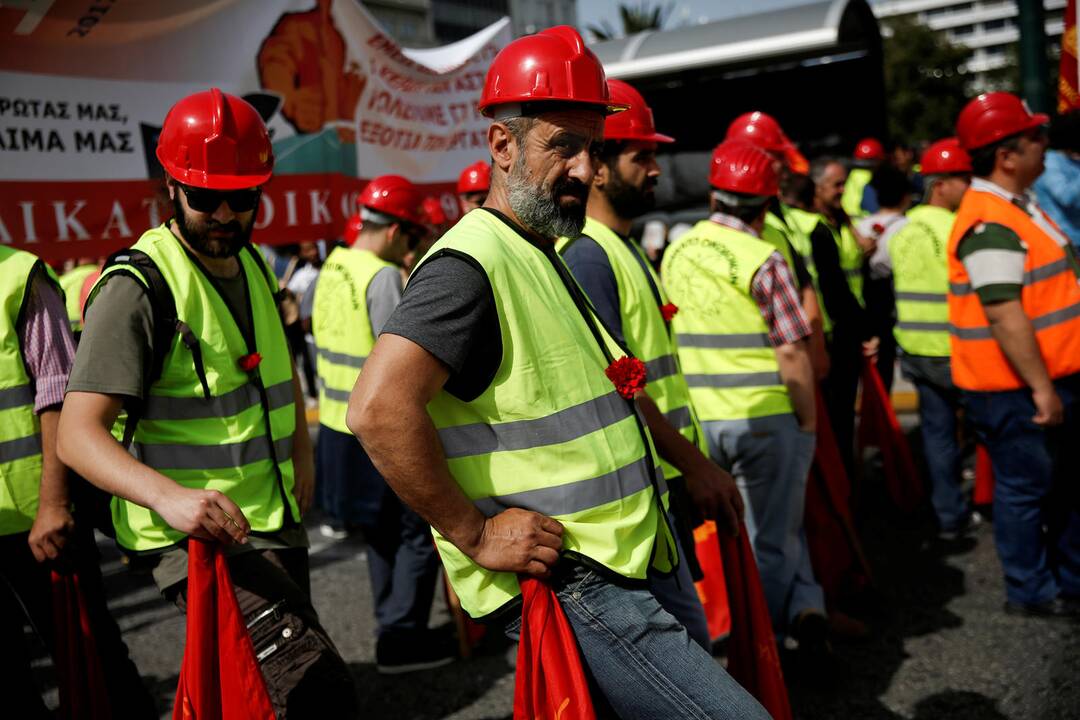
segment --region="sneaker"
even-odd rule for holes
[[[412,637],[401,636],[380,638],[376,644],[376,668],[379,673],[385,675],[400,674],[431,669],[447,665],[457,659],[457,647],[450,642],[450,638],[444,634],[428,632]]]
[[[1035,618],[1070,620],[1080,620],[1080,604],[1062,597],[1058,597],[1046,602],[1034,604],[1026,604],[1007,601],[1004,606],[1004,612],[1008,615]]]
[[[324,537],[335,540],[343,540],[349,537],[349,534],[347,530],[343,525],[339,525],[335,523],[324,523],[319,526],[319,533]]]

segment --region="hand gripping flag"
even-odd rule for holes
[[[106,692],[103,668],[97,650],[85,602],[76,573],[62,574],[54,570],[51,574],[51,590],[55,639],[54,661],[58,677],[59,707],[57,717],[63,720],[106,720],[113,717]]]
[[[759,701],[775,720],[792,720],[792,714],[778,654],[775,635],[761,585],[760,578],[744,525],[737,538],[719,535],[719,542],[726,578],[732,625],[728,646],[728,673]]]
[[[188,538],[188,579],[186,643],[173,712],[173,720],[273,720],[275,715],[245,622],[234,593],[225,557],[216,544]]]
[[[900,426],[885,388],[878,372],[873,358],[864,358],[862,377],[862,403],[860,411],[859,440],[860,447],[877,446],[882,454],[887,490],[895,506],[903,512],[912,512],[923,498],[923,486],[905,436]]]
[[[584,670],[581,663],[574,634],[553,590],[546,584],[534,578],[521,579],[523,610],[516,669],[514,707],[514,720],[596,720]]]

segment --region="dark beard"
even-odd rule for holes
[[[644,185],[640,188],[626,182],[614,168],[610,175],[610,179],[603,191],[606,198],[611,205],[617,216],[628,219],[636,218],[654,209],[656,202],[653,190],[657,181],[653,178],[646,178]]]
[[[204,224],[190,222],[179,199],[179,194],[182,190],[177,189],[177,195],[173,198],[174,216],[182,238],[196,252],[207,257],[218,259],[236,256],[249,241],[254,225],[254,216],[246,228],[236,219],[224,224],[211,219]],[[211,229],[228,231],[232,233],[232,237],[222,238],[213,238],[208,234]]]

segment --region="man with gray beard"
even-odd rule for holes
[[[494,120],[487,134],[493,181],[484,206],[468,214],[435,245],[412,276],[401,301],[367,359],[350,400],[347,422],[395,493],[433,526],[447,576],[470,616],[503,625],[512,637],[519,631],[522,613],[520,579],[535,578],[550,584],[572,626],[599,712],[623,717],[767,718],[767,714],[687,633],[648,590],[647,576],[677,571],[680,560],[661,502],[666,486],[649,432],[633,400],[640,387],[640,364],[608,334],[555,250],[556,238],[580,234],[605,116],[626,109],[610,99],[602,67],[574,29],[562,26],[519,39],[502,50],[489,69],[479,109]]]

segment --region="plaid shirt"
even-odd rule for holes
[[[769,340],[773,347],[794,343],[809,337],[811,333],[809,322],[802,308],[793,275],[779,252],[773,252],[757,271],[751,282],[751,295],[756,302],[769,331]],[[756,237],[758,233],[737,218],[720,213],[710,215],[710,221]]]
[[[64,302],[52,284],[40,277],[36,277],[28,297],[23,325],[19,330],[19,338],[28,370],[35,387],[35,412],[40,413],[45,410],[63,403],[65,389],[75,354],[75,346]]]

